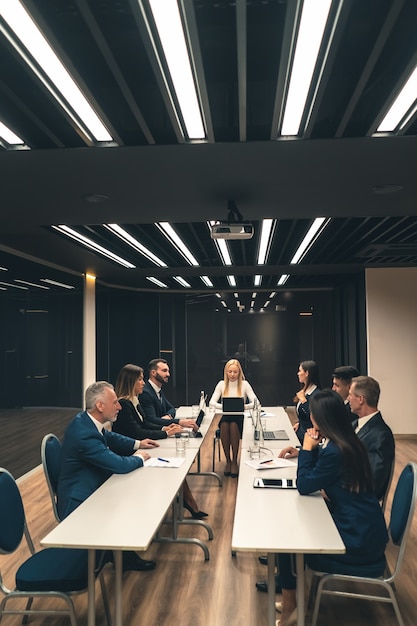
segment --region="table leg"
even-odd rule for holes
[[[123,571],[122,564],[122,551],[117,549],[114,553],[115,579],[115,626],[122,626],[122,575]]]
[[[275,575],[276,557],[275,553],[268,553],[268,626],[275,626],[276,619],[275,618]]]
[[[296,586],[297,608],[297,626],[304,626],[305,622],[305,618],[304,611],[305,603],[304,592],[305,594],[304,585],[304,555],[301,553],[296,553]]]
[[[88,626],[95,626],[95,581],[96,583],[95,574],[95,549],[89,549],[88,552]]]

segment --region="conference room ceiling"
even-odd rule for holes
[[[150,38],[152,24],[148,0],[24,0],[24,4],[111,134],[112,142],[99,142],[76,123],[75,116],[53,98],[29,52],[25,51],[38,73],[31,71],[13,44],[15,38],[0,11],[0,119],[25,142],[19,149],[0,139],[1,204],[0,235],[0,283],[17,279],[35,282],[47,276],[68,283],[89,272],[97,276],[99,283],[137,290],[161,290],[147,279],[154,276],[167,286],[162,291],[223,292],[279,291],[283,289],[333,289],[368,267],[400,267],[417,265],[417,115],[413,108],[406,121],[391,132],[377,133],[377,128],[398,91],[417,63],[417,2],[413,0],[334,0],[298,133],[290,137],[279,134],[302,2],[287,0],[179,0],[198,87],[206,137],[190,140],[181,115],[174,112],[175,96],[169,96],[170,80],[163,79],[154,53],[159,41]],[[228,242],[232,266],[223,265],[207,224],[209,220],[228,221],[228,201],[234,201],[239,218],[254,224],[253,239]],[[55,231],[52,225],[66,225],[134,265],[125,268]],[[118,224],[161,259],[166,266],[155,265],[107,229],[104,224]],[[195,257],[199,266],[189,265],[156,226],[169,221]],[[315,218],[326,217],[325,227],[298,265],[290,262]],[[265,264],[256,263],[263,218],[275,219],[274,233]],[[283,273],[290,275],[284,287],[276,286]],[[173,277],[182,277],[191,287],[182,287]],[[214,287],[204,286],[201,276],[208,276]],[[261,276],[260,286],[254,287],[254,276]],[[236,288],[227,279],[231,274],[236,280]]]

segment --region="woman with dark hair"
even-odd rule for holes
[[[148,437],[154,439],[163,439],[181,432],[182,428],[176,424],[170,424],[161,428],[160,426],[148,421],[139,400],[139,396],[142,392],[145,384],[144,377],[144,370],[139,366],[132,364],[127,364],[120,371],[118,375],[115,387],[115,391],[122,408],[119,412],[117,420],[113,425],[113,431],[117,432],[136,439],[142,439]]]
[[[117,419],[112,426],[112,430],[121,434],[137,439],[141,440],[145,438],[160,439],[166,438],[182,431],[182,427],[177,424],[171,424],[161,427],[152,423],[147,421],[146,416],[140,404],[139,397],[142,392],[145,385],[144,374],[143,368],[133,364],[126,364],[120,371],[118,375],[115,387],[115,391],[121,406]],[[201,519],[207,516],[207,513],[200,511],[186,480],[183,481],[183,494],[184,506],[191,514],[194,519]]]
[[[306,555],[305,562],[314,569],[324,572],[354,574],[376,577],[383,574],[385,563],[384,553],[388,537],[382,509],[374,493],[372,475],[367,452],[355,433],[341,397],[332,390],[316,391],[310,402],[310,417],[313,428],[306,430],[301,451],[288,447],[281,451],[280,456],[289,458],[298,455],[297,488],[302,496],[321,490],[347,551],[339,555]],[[280,581],[283,590],[282,617],[278,626],[288,626],[295,623],[296,613],[295,578],[292,573],[291,555],[279,554]]]
[[[315,392],[321,388],[318,364],[311,360],[301,361],[297,374],[299,381],[302,386],[301,390],[297,392],[293,400],[296,404],[296,409],[298,418],[298,422],[294,426],[294,430],[302,444],[304,435],[308,428],[311,428],[309,401]]]

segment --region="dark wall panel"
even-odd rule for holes
[[[97,294],[97,379],[106,380],[114,384],[119,371],[126,363],[134,363],[145,368],[150,359],[159,355],[159,316],[159,294],[147,294],[100,288]]]
[[[2,294],[0,305],[0,344],[2,357],[0,375],[0,407],[25,406],[79,406],[80,391],[82,382],[82,293],[79,289],[69,292],[39,292],[23,291],[18,294]]]
[[[331,385],[330,375],[336,365],[351,363],[366,372],[366,331],[363,281],[361,277],[337,291],[307,292],[281,292],[275,299],[275,307],[262,313],[230,313],[216,310],[211,298],[197,300],[182,294],[160,294],[131,292],[97,286],[97,377],[115,382],[118,371],[125,363],[132,362],[146,367],[150,359],[160,356],[168,360],[172,375],[165,391],[175,405],[196,403],[202,388],[210,396],[217,381],[222,378],[225,361],[243,350],[241,357],[247,377],[253,385],[263,404],[290,404],[298,385],[296,373],[301,360],[313,359],[319,364],[323,386]],[[0,406],[78,406],[82,381],[82,289],[68,294],[51,293],[43,297],[33,297],[23,292],[19,295],[1,294],[0,319]]]

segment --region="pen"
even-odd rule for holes
[[[258,464],[264,464],[272,462],[275,459],[270,459],[262,461]]]
[[[157,461],[158,460],[164,462],[169,463],[169,460],[162,458],[158,457]]]

